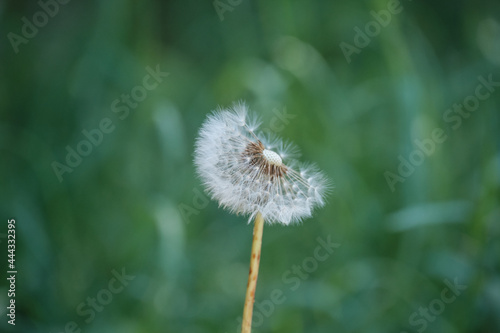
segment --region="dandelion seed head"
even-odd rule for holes
[[[194,160],[198,174],[212,198],[218,201],[219,205],[234,213],[248,215],[250,221],[260,212],[266,222],[288,224],[301,221],[305,218],[311,217],[314,208],[323,206],[325,195],[329,187],[327,178],[313,166],[309,165],[300,166],[292,157],[299,155],[297,148],[268,133],[267,135],[257,132],[261,123],[258,117],[252,114],[244,103],[236,103],[229,109],[220,109],[209,115],[201,128],[197,139]]]
[[[282,160],[280,156],[272,150],[264,149],[262,153],[267,162],[278,167],[282,165]]]

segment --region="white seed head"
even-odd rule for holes
[[[290,153],[296,154],[297,149],[289,143],[285,144],[279,139],[256,132],[260,124],[257,118],[250,115],[245,104],[239,102],[230,109],[219,110],[209,115],[200,130],[197,140],[194,161],[199,175],[211,197],[218,201],[220,205],[234,213],[249,215],[249,223],[259,211],[268,223],[281,223],[287,225],[311,216],[313,209],[324,205],[324,198],[329,186],[326,177],[311,165],[294,168],[297,163],[289,159]],[[276,146],[279,154],[271,149]]]
[[[282,160],[280,156],[276,153],[270,150],[266,149],[264,149],[262,153],[265,159],[271,164],[277,166],[281,166],[282,164]]]

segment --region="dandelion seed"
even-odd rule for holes
[[[309,164],[295,167],[298,163],[291,158],[298,155],[298,150],[291,144],[274,137],[257,132],[260,122],[258,118],[249,113],[245,103],[233,104],[231,109],[219,110],[208,116],[200,130],[196,145],[194,161],[199,175],[212,198],[218,201],[219,205],[234,213],[248,215],[249,223],[255,218],[251,258],[241,333],[251,333],[251,324],[260,257],[264,221],[287,225],[311,217],[314,208],[323,206],[325,194],[329,187],[327,178],[313,166]]]
[[[288,224],[310,217],[314,208],[323,206],[325,193],[329,187],[325,176],[310,165],[304,165],[296,170],[290,166],[297,164],[291,157],[297,155],[297,149],[289,143],[285,144],[279,139],[266,137],[256,132],[260,123],[256,117],[250,115],[245,104],[239,103],[229,110],[219,110],[210,115],[201,128],[199,137],[196,142],[195,162],[198,173],[210,195],[222,206],[235,213],[249,216],[249,223],[260,212],[266,222]]]

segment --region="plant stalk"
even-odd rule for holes
[[[257,282],[259,268],[264,221],[262,216],[259,212],[255,219],[254,226],[252,248],[251,253],[249,275],[243,314],[242,329],[241,333],[251,333],[253,307],[255,299],[255,294]]]

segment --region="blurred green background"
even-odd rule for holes
[[[500,4],[496,1],[355,1],[127,1],[12,1],[0,1],[0,187],[0,263],[0,332],[222,332],[238,332],[245,294],[253,227],[243,217],[231,215],[201,195],[203,189],[193,168],[193,145],[199,128],[209,111],[242,99],[263,118],[264,126],[297,144],[305,161],[315,162],[336,184],[326,206],[299,226],[265,226],[254,319],[254,332],[500,332],[500,87],[493,83],[486,87],[478,77],[500,83]],[[16,326],[7,324],[7,219],[16,218]],[[323,262],[314,257],[321,240],[337,244]],[[452,111],[453,105],[467,102],[476,111]],[[441,142],[429,143],[434,131],[442,129]],[[88,156],[75,157],[68,153],[78,149]],[[427,142],[422,151],[414,141]],[[86,144],[86,133],[96,144]]]

